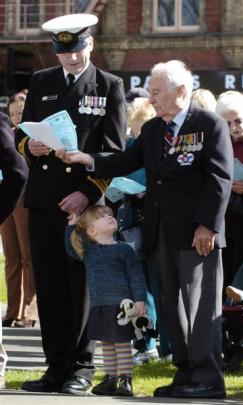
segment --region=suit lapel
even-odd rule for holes
[[[195,124],[198,114],[198,110],[196,109],[194,104],[191,104],[187,115],[181,128],[180,127],[179,135],[182,134],[186,134],[192,132],[192,128],[196,125]]]

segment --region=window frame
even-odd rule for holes
[[[21,0],[16,0],[16,31],[15,29],[16,33],[17,34],[21,35],[26,33],[31,34],[39,34],[41,31],[41,27],[36,26],[36,28],[27,26],[23,28],[21,28],[21,9],[22,5],[21,4]],[[45,4],[44,4],[43,0],[39,0],[38,23],[41,26],[43,13],[44,12],[44,8]]]
[[[158,10],[158,1],[160,0],[153,0],[153,17],[152,28],[153,32],[175,33],[182,32],[198,32],[200,29],[200,10],[199,13],[199,24],[197,25],[182,25],[182,0],[174,0],[175,4],[175,22],[174,26],[158,26],[157,24]],[[201,10],[201,6],[200,4],[200,8]]]

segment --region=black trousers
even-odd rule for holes
[[[30,209],[29,222],[29,229],[33,267],[36,286],[37,299],[43,346],[49,373],[56,378],[64,380],[71,375],[79,375],[91,381],[94,371],[93,361],[95,346],[95,341],[88,341],[86,328],[89,312],[89,298],[85,268],[81,262],[72,259],[66,254],[64,238],[65,228],[67,222],[65,214],[60,211],[48,211]]]
[[[166,322],[171,343],[173,362],[177,369],[174,379],[175,384],[187,384],[193,382],[202,383],[224,389],[224,381],[221,369],[221,324],[223,274],[221,253],[221,249],[214,249],[207,257],[199,256],[194,249],[180,250],[171,248],[166,245],[162,220],[160,224],[155,247],[150,256],[150,265],[158,275],[163,295]]]

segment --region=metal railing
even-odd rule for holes
[[[92,0],[44,0],[0,0],[0,42],[9,41],[27,40],[34,37],[49,38],[46,33],[41,32],[41,26],[43,22],[61,15],[87,11],[86,10],[92,4],[98,3]]]

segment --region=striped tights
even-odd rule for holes
[[[132,352],[131,341],[127,342],[122,342],[118,343],[108,342],[101,342],[102,345],[103,359],[105,374],[110,374],[108,375],[115,376],[122,375],[131,376],[132,372]]]

